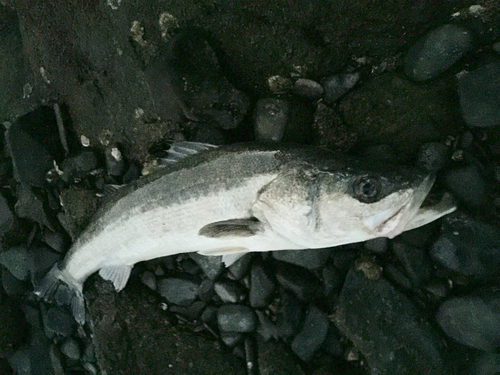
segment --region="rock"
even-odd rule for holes
[[[500,235],[496,227],[480,221],[462,212],[455,212],[443,218],[442,223],[442,232],[440,236],[430,249],[430,254],[433,259],[445,267],[464,275],[486,277],[490,275],[495,274],[500,266]]]
[[[251,306],[255,308],[262,308],[268,305],[274,292],[276,286],[274,281],[270,273],[264,268],[263,264],[259,263],[254,263],[251,270],[250,281],[249,301]]]
[[[322,86],[317,82],[309,79],[300,78],[295,81],[293,88],[293,93],[300,96],[310,99],[318,99],[324,94],[324,90]]]
[[[289,264],[284,263],[280,263],[277,268],[276,279],[284,288],[291,291],[303,301],[309,301],[315,296],[317,291],[320,287],[320,282],[311,272],[303,268]]]
[[[107,147],[105,150],[105,156],[107,171],[109,175],[117,177],[123,175],[125,171],[125,161],[123,156],[118,147]]]
[[[266,342],[272,339],[277,340],[279,337],[277,326],[273,323],[266,313],[265,311],[260,310],[256,309],[255,312],[258,318],[258,325],[257,332]]]
[[[469,366],[467,374],[474,375],[497,375],[499,371],[500,367],[500,354],[494,353],[481,352],[477,357]]]
[[[31,262],[30,267],[32,278],[35,282],[41,281],[41,280],[47,273],[57,261],[61,260],[61,254],[58,253],[51,250],[47,247],[42,245],[43,246],[33,246],[29,251]]]
[[[220,334],[221,335],[221,339],[224,343],[226,345],[229,347],[233,347],[240,343],[243,339],[243,335],[241,333],[229,332],[222,331]]]
[[[213,280],[222,273],[225,267],[222,261],[222,256],[206,256],[196,253],[189,253],[189,255],[200,267],[203,271],[207,277]]]
[[[328,332],[329,322],[327,315],[312,305],[306,314],[302,329],[292,342],[291,347],[295,354],[304,361],[307,362],[311,360],[315,352],[320,348],[324,341]]]
[[[165,297],[168,302],[178,305],[183,306],[189,306],[197,299],[198,295],[198,285],[192,281],[178,278],[167,278],[158,281],[157,285],[157,289],[161,296]]]
[[[179,314],[184,316],[184,317],[188,319],[193,320],[200,318],[202,312],[206,306],[205,302],[200,301],[196,301],[190,305],[186,307],[177,305],[173,305],[169,306],[169,311],[175,314]]]
[[[445,333],[462,344],[481,350],[492,352],[500,348],[500,289],[496,287],[478,291],[466,296],[453,298],[446,301],[440,306],[436,316],[436,320]]]
[[[500,83],[498,79],[500,75],[500,62],[496,61],[462,76],[459,80],[459,91],[461,108],[464,119],[469,126],[476,127],[486,127],[500,125],[500,98],[498,94],[500,90]]]
[[[410,48],[405,58],[405,73],[412,79],[416,81],[425,81],[435,77],[449,68],[465,54],[469,51],[472,46],[472,36],[470,32],[462,27],[451,24],[447,24],[431,31]]]
[[[68,337],[72,335],[76,328],[76,323],[73,317],[69,311],[60,307],[54,306],[48,309],[43,315],[42,314],[46,333],[48,337],[52,337],[55,335],[59,335],[64,337]]]
[[[334,75],[324,79],[322,82],[322,86],[325,92],[324,97],[325,102],[332,103],[336,101],[354,87],[360,78],[360,73],[358,72],[339,75]]]
[[[72,157],[71,157],[64,160],[61,166],[61,169],[63,173],[62,177],[66,182],[71,181],[75,179],[84,178],[88,173],[97,168],[98,163],[95,154],[91,151],[84,151]]]
[[[427,283],[430,279],[432,271],[431,263],[427,253],[427,249],[420,248],[409,245],[401,241],[394,241],[392,245],[392,251],[402,265],[414,288],[420,287]]]
[[[10,249],[6,251],[0,253],[0,263],[10,271],[12,275],[13,275],[21,281],[25,281],[29,279],[31,261],[29,253],[25,246],[19,246]]]
[[[79,346],[77,342],[73,339],[72,338],[68,338],[62,345],[60,351],[67,357],[71,360],[75,360],[73,361],[79,360],[81,355]]]
[[[254,253],[248,253],[244,255],[231,265],[228,267],[230,273],[236,280],[240,280],[245,276],[249,269],[253,259],[254,259],[255,255]]]
[[[447,374],[447,365],[443,358],[445,353],[444,343],[437,333],[405,295],[401,293],[389,283],[383,279],[373,280],[367,279],[361,272],[351,269],[347,276],[341,293],[337,311],[333,319],[340,330],[348,339],[352,341],[365,358],[370,369],[371,373],[386,374]]]
[[[467,205],[476,208],[487,205],[489,198],[489,187],[478,166],[474,164],[470,164],[454,169],[448,170],[444,176],[444,181],[446,188],[450,190],[456,198],[462,201]]]
[[[12,212],[6,200],[3,195],[0,194],[0,236],[3,236],[6,232],[10,230],[13,224],[14,220]]]
[[[87,226],[97,209],[97,199],[93,191],[79,188],[71,188],[61,191],[60,197],[66,217],[70,222],[77,232],[79,232]],[[71,235],[75,235],[75,233],[68,233]]]
[[[335,291],[339,290],[343,282],[343,277],[340,272],[336,269],[332,263],[328,263],[322,270],[323,294],[323,295],[329,299]]]
[[[284,135],[289,119],[291,109],[290,104],[286,99],[274,98],[263,98],[256,103],[254,113],[254,123],[256,138],[259,141],[263,141],[280,142]]]
[[[50,223],[44,210],[43,203],[31,190],[28,186],[21,185],[17,191],[18,200],[15,205],[15,211],[17,216],[31,220],[36,222],[43,226],[50,228],[52,227]]]
[[[294,375],[305,375],[305,373],[297,363],[282,342],[268,341],[264,341],[257,335],[258,365],[259,375],[275,375],[279,374]]]
[[[365,249],[371,252],[378,253],[383,253],[387,251],[388,247],[388,239],[385,237],[378,237],[380,238],[375,238],[364,242],[364,245]]]
[[[150,289],[155,290],[157,289],[157,283],[156,276],[153,272],[149,271],[145,271],[141,276],[141,279],[142,283],[150,288]]]
[[[50,230],[45,230],[43,234],[43,241],[49,246],[56,251],[60,253],[63,253],[67,248],[67,242],[65,238],[62,234],[58,232],[54,232]]]
[[[433,173],[437,172],[445,167],[449,159],[450,155],[450,151],[449,147],[442,143],[434,142],[430,142],[423,145],[419,150],[417,164],[428,171]]]
[[[124,184],[128,184],[138,179],[141,175],[141,171],[139,167],[136,163],[131,163],[129,167],[125,173],[122,178],[122,180]]]
[[[313,130],[314,143],[318,146],[345,153],[351,150],[357,142],[357,134],[347,127],[344,122],[337,109],[332,108],[320,101],[317,105],[314,115]]]
[[[246,292],[242,285],[234,281],[225,279],[227,280],[222,280],[214,283],[214,289],[217,295],[221,298],[222,302],[227,303],[238,303],[243,301],[246,295]]]
[[[277,315],[277,319],[276,323],[278,335],[285,339],[296,335],[300,330],[303,319],[303,307],[298,299],[291,293],[286,292],[282,294],[281,303]]]
[[[323,267],[327,260],[331,256],[332,249],[310,249],[306,250],[291,250],[273,251],[272,254],[273,258],[285,262],[300,266],[306,268],[310,270],[314,270]]]
[[[221,129],[211,124],[201,123],[196,123],[195,131],[194,136],[189,141],[197,142],[206,143],[214,145],[221,145],[226,143],[225,135]]]
[[[29,284],[20,280],[14,276],[12,274],[8,269],[4,268],[2,270],[2,275],[1,279],[3,288],[7,294],[9,296],[13,298],[17,298],[25,294],[29,291]]]
[[[205,278],[201,283],[198,289],[198,293],[200,300],[207,303],[215,296],[214,283],[211,279],[207,278]]]
[[[12,300],[9,298],[2,298],[0,305],[0,320],[2,323],[0,326],[0,357],[9,357],[29,338],[29,327],[19,306],[17,301]]]
[[[257,317],[251,308],[245,305],[237,304],[227,304],[220,307],[217,312],[217,320],[220,331],[231,332],[241,332],[239,333],[251,332],[256,329],[257,321]]]

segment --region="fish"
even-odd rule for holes
[[[432,207],[421,207],[435,180],[433,173],[414,167],[389,165],[375,160],[342,155],[314,146],[256,144],[237,144],[218,147],[201,143],[177,142],[172,145],[163,167],[116,191],[98,211],[94,219],[74,242],[62,261],[56,263],[35,288],[35,295],[46,300],[70,305],[76,321],[82,325],[86,322],[83,289],[84,281],[96,271],[103,278],[112,282],[118,292],[126,286],[134,263],[181,253],[197,252],[207,256],[221,256],[225,264],[229,265],[248,252],[328,248],[383,237],[393,238],[403,232],[426,224],[453,211],[455,207],[452,197],[446,196]]]

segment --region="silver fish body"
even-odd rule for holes
[[[387,166],[371,161],[340,156],[314,147],[291,146],[233,145],[202,152],[179,161],[118,191],[115,197],[101,208],[95,219],[75,242],[61,264],[53,268],[36,291],[39,296],[49,297],[61,284],[77,295],[72,301],[74,315],[80,323],[83,318],[82,287],[87,277],[97,271],[106,279],[111,280],[118,291],[124,287],[135,263],[164,256],[187,252],[199,252],[206,255],[222,255],[228,263],[247,252],[331,247],[384,236],[391,238],[408,229],[425,224],[453,210],[449,204],[425,218],[419,217],[419,209],[435,179],[426,172],[414,168]]]

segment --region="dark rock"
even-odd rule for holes
[[[365,249],[371,252],[378,253],[383,253],[387,251],[388,247],[388,239],[385,237],[378,237],[380,238],[375,238],[364,242],[364,245]]]
[[[245,276],[249,269],[251,263],[254,258],[255,254],[253,253],[248,253],[244,255],[231,265],[228,267],[230,273],[236,280],[240,280]]]
[[[95,155],[92,151],[84,151],[79,154],[69,158],[65,159],[61,166],[61,169],[63,173],[62,178],[66,181],[71,181],[71,180],[85,177],[88,173],[97,168],[97,159]]]
[[[216,323],[217,319],[217,308],[209,305],[209,306],[206,307],[202,314],[200,318],[203,322],[208,323]]]
[[[271,320],[269,316],[265,312],[261,310],[254,310],[258,318],[258,324],[257,333],[266,341],[273,339],[276,340],[279,338],[279,335],[277,327]]]
[[[260,308],[264,307],[268,305],[274,292],[276,286],[274,281],[270,273],[264,268],[263,264],[259,263],[254,263],[251,270],[250,281],[249,301],[251,306],[255,308]]]
[[[32,279],[36,282],[42,279],[51,268],[57,261],[61,260],[61,254],[58,253],[51,250],[45,246],[32,247],[29,251],[31,261],[30,266],[31,273],[32,275]]]
[[[282,297],[281,303],[277,315],[277,319],[276,324],[279,336],[283,338],[288,338],[297,334],[301,327],[303,315],[303,307],[298,299],[291,293],[285,292]]]
[[[314,143],[318,146],[345,153],[351,150],[357,142],[357,134],[354,132],[345,125],[342,118],[337,110],[326,105],[322,102],[319,102],[314,113],[313,131]]]
[[[157,281],[156,276],[153,272],[149,271],[145,271],[141,276],[141,280],[143,284],[147,286],[151,289],[156,290],[157,288]]]
[[[329,321],[327,315],[312,305],[306,314],[302,329],[297,336],[293,339],[291,346],[292,350],[304,361],[307,362],[311,360],[313,355],[322,345],[327,335],[329,325]]]
[[[194,275],[198,274],[200,272],[200,268],[196,262],[190,258],[183,258],[179,263],[179,265],[182,270],[183,271],[187,273],[187,274]]]
[[[232,332],[238,332],[242,333],[255,331],[257,322],[257,317],[251,308],[245,305],[237,304],[227,304],[220,307],[217,312],[217,319],[218,325],[221,331]]]
[[[158,291],[162,296],[166,298],[168,302],[178,305],[183,306],[189,306],[197,299],[198,295],[198,285],[192,281],[183,279],[175,278],[167,278],[158,281],[157,286]]]
[[[430,254],[433,259],[442,265],[447,268],[465,275],[486,276],[496,273],[500,265],[500,234],[497,228],[488,224],[478,220],[461,212],[455,212],[445,217],[442,221],[442,233],[438,239],[432,246],[430,250]]]
[[[332,254],[332,258],[335,266],[338,270],[347,272],[358,256],[359,252],[353,249],[344,249],[340,248],[335,250]]]
[[[449,147],[442,143],[434,142],[430,142],[423,145],[420,149],[418,155],[418,160],[417,162],[419,166],[429,171],[434,173],[444,168],[449,160],[450,155],[450,151]]]
[[[272,254],[273,258],[277,259],[277,260],[293,264],[299,266],[304,267],[310,270],[314,270],[323,267],[327,260],[330,256],[332,252],[332,249],[309,249],[307,250],[291,250],[273,251]]]
[[[348,274],[342,290],[338,307],[334,320],[340,331],[350,339],[363,355],[372,373],[385,374],[446,374],[448,370],[443,357],[444,353],[444,342],[409,300],[388,282],[382,279],[374,280],[367,279],[360,271],[351,270]]]
[[[206,306],[205,302],[199,301],[195,301],[195,302],[185,307],[186,306],[173,305],[169,306],[169,311],[173,313],[183,315],[185,318],[193,320],[200,318],[202,312]]]
[[[430,32],[409,49],[405,59],[405,73],[412,79],[416,81],[424,81],[433,78],[443,72],[451,66],[472,48],[472,36],[469,31],[459,26],[451,24],[446,24]]]
[[[439,233],[441,221],[438,220],[412,230],[406,231],[400,234],[400,239],[409,244],[413,246],[418,247],[427,248],[432,244]]]
[[[339,330],[332,324],[330,324],[328,330],[327,334],[322,346],[322,350],[323,350],[331,356],[341,358],[343,353],[343,351],[340,334]]]
[[[13,370],[6,359],[2,358],[0,358],[0,373],[4,374],[5,375],[13,375]]]
[[[446,334],[462,344],[478,349],[491,352],[500,348],[500,288],[490,288],[475,292],[466,296],[453,298],[446,301],[440,306],[436,316],[436,320]]]
[[[281,342],[269,341],[264,341],[259,337],[257,338],[258,362],[259,375],[275,375],[279,374],[294,375],[305,375],[305,373],[296,362],[293,357],[288,351],[285,345]]]
[[[38,306],[36,307],[32,305],[25,303],[23,303],[21,307],[22,309],[27,322],[31,326],[37,328],[41,328],[42,326],[40,310]]]
[[[226,345],[230,347],[233,347],[242,342],[243,338],[243,334],[235,332],[227,332],[223,331],[219,334],[221,335],[221,339],[224,343]]]
[[[496,353],[490,353],[484,352],[479,354],[471,364],[467,370],[467,374],[474,375],[498,375],[500,368],[500,354]]]
[[[138,179],[141,175],[141,171],[137,164],[135,163],[131,163],[129,167],[125,173],[122,178],[122,180],[124,184],[128,184]]]
[[[94,192],[89,190],[76,188],[69,188],[61,192],[60,197],[66,217],[74,227],[77,232],[79,232],[87,226],[97,209],[97,199]],[[77,233],[68,233],[73,236]]]
[[[448,294],[450,290],[450,286],[446,280],[445,280],[438,279],[431,282],[427,285],[425,286],[425,290],[432,294],[436,299],[440,299],[445,298]]]
[[[1,236],[5,233],[10,230],[13,224],[13,215],[11,210],[5,198],[0,193],[0,236]]]
[[[325,92],[324,96],[324,100],[328,103],[332,103],[336,101],[354,87],[360,78],[360,72],[355,72],[357,73],[352,73],[340,75],[334,75],[327,78],[322,81],[322,86]]]
[[[500,62],[494,62],[489,64],[462,76],[459,80],[459,87],[460,101],[462,113],[465,120],[469,126],[478,127],[484,127],[500,125],[500,99],[498,93],[500,90],[500,83],[498,79],[500,75]]]
[[[332,263],[328,263],[322,270],[323,294],[326,297],[330,297],[334,291],[339,290],[343,282],[343,277],[340,272],[336,269]]]
[[[196,126],[194,136],[189,141],[197,142],[206,143],[214,145],[221,145],[226,143],[225,135],[221,129],[211,124],[201,123],[197,123]]]
[[[174,374],[245,374],[244,365],[231,355],[221,350],[218,344],[214,341],[172,325],[166,313],[158,308],[158,298],[150,293],[145,293],[139,281],[131,278],[125,290],[117,294],[112,285],[95,276],[86,283],[86,295],[89,319],[93,328],[93,339],[99,371],[117,375],[136,374],[165,374],[166,369],[171,369]]]
[[[400,269],[391,264],[390,264],[385,267],[385,274],[388,278],[392,282],[400,287],[405,290],[411,290],[413,284],[409,277],[403,273]]]
[[[43,203],[31,190],[28,186],[21,185],[17,191],[18,200],[15,205],[15,211],[17,216],[31,220],[32,220],[38,223],[42,226],[45,226],[51,229],[51,225],[44,210]]]
[[[107,147],[105,150],[105,156],[107,171],[109,175],[114,176],[121,176],[125,171],[125,161],[123,156],[119,149],[115,146],[116,147]]]
[[[49,246],[56,251],[60,253],[64,252],[67,248],[67,242],[65,238],[62,234],[58,232],[54,232],[49,230],[45,230],[43,236],[43,241]]]
[[[320,288],[320,282],[311,272],[301,267],[284,263],[280,263],[277,268],[276,279],[284,288],[293,292],[303,301],[309,301],[314,298],[318,289]]]
[[[196,253],[189,253],[189,256],[198,264],[208,278],[209,277],[212,281],[216,278],[221,274],[224,269],[224,264],[222,261],[222,256],[206,256]]]
[[[81,355],[79,346],[77,342],[73,339],[72,338],[68,338],[62,345],[60,350],[61,350],[62,355],[63,354],[71,360],[79,360]]]
[[[16,374],[21,374],[25,375],[30,374],[34,374],[47,375],[55,373],[51,352],[51,341],[47,338],[42,330],[35,330],[32,334],[29,346],[26,346],[17,351],[9,360],[11,366],[14,370]]]
[[[318,99],[324,94],[324,90],[322,86],[318,82],[308,79],[299,78],[295,82],[293,88],[293,93],[300,96],[310,99]]]
[[[465,204],[475,208],[483,206],[487,204],[489,198],[488,193],[488,185],[481,172],[478,166],[473,164],[470,164],[459,168],[448,170],[444,176],[444,181],[445,185],[453,194],[456,198],[464,202]]]
[[[48,337],[53,337],[54,335],[58,335],[68,337],[73,334],[76,328],[76,323],[73,317],[69,311],[59,307],[55,306],[49,308],[43,315],[44,324],[46,333]]]
[[[7,268],[11,273],[13,275],[21,281],[25,281],[29,278],[31,261],[29,252],[25,246],[19,246],[10,249],[6,251],[0,253],[0,264]]]
[[[243,301],[246,295],[246,291],[242,285],[234,281],[225,279],[227,280],[223,280],[215,282],[213,286],[216,293],[221,299],[225,303],[237,303]]]
[[[411,246],[401,241],[394,241],[392,245],[392,250],[395,255],[403,267],[407,275],[412,282],[414,287],[420,287],[428,282],[431,276],[432,269],[430,260],[425,249]]]
[[[256,136],[256,140],[261,141],[265,141],[280,142],[284,135],[289,119],[291,108],[289,101],[285,99],[275,98],[264,98],[259,100],[256,104],[253,117]]]
[[[14,276],[6,268],[2,268],[2,277],[1,279],[3,288],[7,294],[9,296],[13,298],[19,297],[25,294],[29,291],[29,284],[20,280]]]
[[[15,302],[9,298],[2,298],[0,305],[0,320],[2,323],[0,326],[0,357],[9,357],[28,339],[29,327],[20,308],[19,307],[17,302]]]
[[[215,296],[214,283],[211,279],[207,278],[205,278],[201,283],[198,289],[198,294],[201,301],[207,302],[209,301]]]

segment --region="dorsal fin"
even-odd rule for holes
[[[163,158],[161,159],[163,163],[173,163],[177,162],[182,159],[196,154],[202,151],[217,148],[218,146],[213,145],[206,143],[195,142],[183,141],[177,141],[172,143],[169,149],[166,151],[168,154],[167,158]]]

